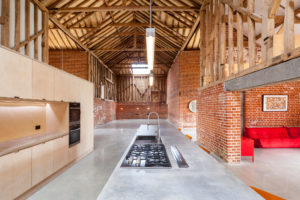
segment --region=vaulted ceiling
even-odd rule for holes
[[[146,63],[145,29],[150,26],[150,14],[149,10],[150,0],[40,0],[49,11],[51,21],[50,22],[49,45],[51,49],[81,49],[83,45],[93,52],[110,68],[117,74],[131,74],[130,68],[132,63]],[[154,73],[159,74],[165,74],[180,50],[191,49],[199,49],[200,32],[198,28],[200,18],[199,13],[201,5],[199,0],[152,0],[152,26],[156,29],[155,58],[155,64]],[[70,33],[66,34],[60,28],[65,29]],[[74,42],[74,38],[79,41],[81,45]]]

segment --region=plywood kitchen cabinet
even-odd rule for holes
[[[36,185],[37,184],[49,176],[54,172],[53,167],[53,140],[32,147],[32,186]]]
[[[55,69],[52,67],[46,65],[37,61],[33,61],[32,70],[32,93],[33,99],[43,99],[51,101],[55,100],[54,99],[54,73]]]
[[[54,92],[55,100],[58,101],[77,102],[79,102],[80,98],[80,94],[78,92],[79,85],[80,83],[80,79],[77,78],[72,75],[69,74],[60,70],[57,69],[56,68],[54,77],[55,76],[54,81],[55,79],[54,88]]]
[[[6,49],[0,47],[0,61],[1,59],[0,68],[1,74],[0,79],[0,83],[1,87],[0,92],[0,97],[14,97],[27,98],[32,98],[32,61],[30,58],[20,55],[16,54],[16,53]]]
[[[67,164],[68,164],[68,145],[69,139],[68,135],[67,135],[60,138],[53,140],[53,168],[54,172],[55,172],[63,167]]]
[[[81,135],[85,135],[86,136],[81,138],[80,150],[80,154],[83,154],[92,149],[93,149],[93,137],[94,139],[93,130],[93,125],[94,124],[88,123],[93,121],[93,90],[93,85],[87,82],[82,82],[80,86],[80,90],[81,100],[80,98],[81,105],[81,109],[85,112],[81,112]]]
[[[8,154],[4,156],[0,157],[0,199],[8,199],[6,200],[14,199],[26,191],[31,187],[31,148],[26,148],[28,149],[21,150],[17,152]]]
[[[12,181],[12,159],[13,153],[5,155],[1,157],[0,158],[0,178],[1,176],[0,185],[0,199],[12,199],[13,195],[12,193],[13,191],[12,185],[10,184]]]

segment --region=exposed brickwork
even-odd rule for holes
[[[188,105],[191,100],[197,99],[198,93],[198,89],[200,86],[200,51],[185,51],[181,52],[169,71],[168,78],[168,102],[169,112],[168,116],[169,120],[177,126],[181,128],[196,128],[196,113],[193,113],[189,110]]]
[[[245,127],[271,127],[294,126],[300,126],[300,81],[294,81],[292,82],[282,83],[280,84],[253,89],[245,92]],[[288,112],[263,112],[263,95],[288,95]]]
[[[198,114],[197,123],[197,138],[200,143],[221,158],[230,163],[240,163],[240,140],[241,136],[240,123],[240,92],[225,92],[223,83],[218,85],[207,88],[199,91],[197,102],[197,116]]]
[[[172,66],[168,73],[167,82],[167,92],[168,112],[168,118],[170,121],[171,122],[178,127],[182,127],[180,112],[180,108],[179,85],[179,59],[176,59],[176,60]]]
[[[166,119],[168,116],[168,108],[166,104],[162,103],[156,103],[152,102],[146,103],[133,103],[127,102],[129,103],[118,103],[117,106],[117,119],[146,119],[149,112],[158,112],[160,118],[162,119]]]
[[[115,120],[116,120],[116,103],[113,101],[106,101],[99,99],[95,98],[94,101],[94,126],[104,124],[110,121]]]
[[[88,57],[86,52],[75,50],[63,50],[65,51],[57,50],[50,50],[49,53],[49,64],[56,67],[57,68],[62,69],[67,72],[87,80],[88,78]]]

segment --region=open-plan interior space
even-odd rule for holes
[[[203,200],[300,200],[300,0],[0,0],[0,200]]]

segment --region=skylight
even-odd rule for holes
[[[132,64],[132,70],[133,74],[138,75],[138,74],[141,75],[150,74],[150,70],[148,69],[148,65],[146,64]]]

